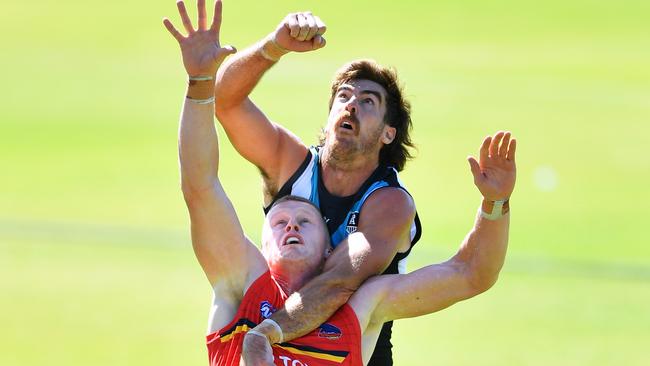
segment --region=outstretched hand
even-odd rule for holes
[[[216,0],[214,8],[214,14],[212,23],[208,29],[207,24],[207,18],[206,13],[205,0],[197,0],[198,18],[198,28],[194,29],[185,7],[185,3],[181,0],[177,2],[178,10],[184,27],[187,32],[187,36],[183,36],[174,26],[168,18],[163,18],[163,23],[166,28],[178,42],[181,48],[183,63],[189,76],[214,76],[219,66],[227,56],[236,52],[235,48],[231,46],[220,47],[219,35],[222,18],[222,0]]]
[[[305,52],[315,50],[324,47],[326,42],[323,36],[326,30],[326,26],[319,17],[314,15],[310,12],[299,12],[287,15],[278,26],[273,34],[273,40],[281,47],[289,51],[300,52]]]
[[[485,199],[492,201],[508,199],[513,192],[516,178],[515,152],[516,148],[516,140],[511,138],[511,133],[500,131],[493,136],[489,136],[485,138],[480,149],[479,160],[472,156],[468,157],[468,161],[473,175],[475,184]]]

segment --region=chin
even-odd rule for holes
[[[351,141],[347,140],[342,140],[336,139],[329,144],[328,148],[330,155],[336,158],[336,160],[349,160],[350,157],[355,155],[358,151],[356,144]]]

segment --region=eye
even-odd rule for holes
[[[370,105],[374,105],[375,103],[373,99],[371,98],[365,98],[364,100],[363,98],[363,103]]]
[[[345,100],[349,99],[349,97],[348,93],[342,92],[338,94],[337,98],[340,100]]]
[[[274,225],[275,226],[286,226],[287,222],[287,221],[283,219],[279,219],[281,220],[276,221]]]
[[[310,220],[305,218],[306,219],[302,219],[299,221],[300,225],[302,225],[310,223]]]

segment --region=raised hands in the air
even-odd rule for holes
[[[510,198],[514,188],[516,176],[515,154],[516,146],[516,140],[511,138],[511,133],[500,131],[493,136],[489,136],[485,138],[480,149],[479,160],[472,156],[468,157],[475,184],[485,199],[491,201],[505,200]]]
[[[208,27],[205,0],[197,0],[198,18],[198,28],[194,29],[191,21],[183,1],[178,1],[177,6],[184,27],[187,33],[184,37],[174,26],[168,18],[163,18],[163,24],[171,34],[178,42],[181,48],[183,63],[189,76],[193,77],[198,76],[214,76],[219,66],[227,56],[236,52],[233,46],[227,46],[221,47],[219,39],[219,35],[222,17],[222,4],[221,0],[215,2],[212,24]]]

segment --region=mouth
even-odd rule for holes
[[[353,131],[354,129],[352,123],[346,120],[345,120],[340,123],[339,127],[349,130]]]
[[[341,113],[343,114],[339,116],[338,121],[338,127],[340,130],[344,130],[354,132],[358,129],[359,123],[359,122],[357,118],[354,114],[346,113]]]
[[[282,246],[293,245],[298,245],[303,244],[302,238],[298,235],[292,234],[286,235],[282,242]]]

